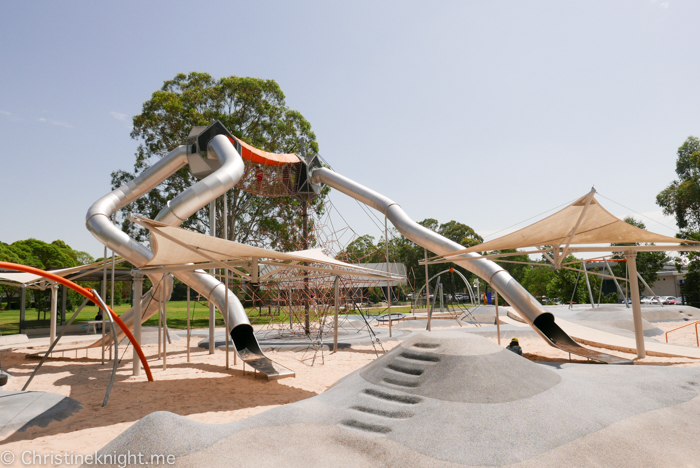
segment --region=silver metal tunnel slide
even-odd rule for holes
[[[97,200],[89,209],[86,216],[86,227],[102,243],[137,267],[143,267],[153,256],[152,252],[116,227],[110,220],[110,216],[147,193],[188,163],[187,149],[184,145],[176,148],[133,180]],[[273,362],[262,353],[244,308],[236,296],[212,276],[201,270],[175,273],[177,278],[207,298],[222,312],[235,348],[242,360],[271,379],[293,376],[294,372]],[[177,227],[197,211],[230,190],[243,175],[244,165],[241,157],[228,139],[221,134],[211,140],[207,147],[208,158],[219,160],[221,167],[174,198],[160,211],[155,220]],[[158,311],[160,306],[159,299],[163,287],[164,298],[169,298],[172,292],[172,277],[168,275],[150,273],[149,277],[155,287],[143,295],[140,322],[145,321]],[[132,329],[134,324],[134,307],[119,317]],[[100,346],[101,340],[91,345]]]
[[[567,352],[588,358],[600,362],[612,364],[633,364],[628,360],[583,347],[577,343],[563,330],[555,322],[554,316],[545,310],[539,302],[513,278],[508,272],[492,261],[482,258],[466,259],[477,254],[463,254],[462,259],[456,258],[454,262],[488,282],[519,314],[540,336],[552,346]],[[326,168],[319,168],[312,171],[312,182],[325,184],[349,196],[386,215],[388,219],[402,235],[419,245],[440,255],[444,255],[466,248],[414,222],[397,203],[382,195]]]

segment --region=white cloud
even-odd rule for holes
[[[112,111],[111,110],[111,115],[116,119],[120,121],[127,122],[128,120],[128,115],[123,113]]]
[[[0,115],[2,115],[6,118],[12,121],[23,121],[24,119],[18,116],[17,116],[10,112],[2,110],[0,110]]]
[[[42,117],[38,119],[39,122],[52,124],[53,125],[62,127],[67,128],[73,128],[73,126],[67,123],[50,119],[47,119],[43,117]]]
[[[668,9],[669,5],[669,2],[663,2],[659,5],[661,8]]]

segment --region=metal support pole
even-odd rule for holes
[[[230,367],[229,363],[230,353],[229,345],[231,329],[230,329],[228,321],[228,314],[226,311],[223,315],[224,317],[225,335],[226,369],[228,370]],[[225,273],[225,310],[228,311],[228,283],[229,285],[228,276],[228,268],[224,269]]]
[[[440,308],[439,312],[444,312],[444,288],[442,283],[439,284],[439,290]]]
[[[637,281],[636,252],[630,252],[626,254],[629,271],[630,280],[629,285],[632,298],[632,305],[634,328],[637,351],[637,356],[640,360],[646,356],[643,330],[643,325],[641,313],[640,297],[639,292],[639,286]]]
[[[190,363],[190,339],[191,335],[190,312],[190,288],[188,285],[187,290],[187,352],[186,350],[187,356],[187,362]]]
[[[52,344],[56,337],[57,317],[57,308],[58,284],[54,283],[51,286],[51,301],[50,324],[50,341]]]
[[[102,309],[101,314],[102,323],[101,326],[101,364],[105,364],[105,354],[106,326],[107,319],[106,315],[109,314],[107,310]],[[103,260],[103,273],[101,285],[100,294],[102,299],[106,298],[107,268],[107,248],[105,245],[104,249]]]
[[[429,272],[427,261],[428,258],[427,253],[427,249],[424,248],[425,270],[426,292],[426,309],[428,310],[430,306],[429,293],[429,275],[428,270]]]
[[[585,277],[586,282],[589,295],[589,300],[591,304],[592,308],[595,308],[595,305],[591,287],[588,273],[585,260],[582,260],[582,266],[584,271]]]
[[[304,288],[304,330],[306,335],[310,336],[310,324],[309,283],[308,272],[305,272],[303,280]],[[305,198],[303,208],[302,228],[303,242],[303,249],[306,250],[309,248],[308,241],[308,199]],[[306,261],[301,264],[307,265]]]
[[[132,272],[133,278],[133,305],[134,309],[133,334],[136,341],[140,346],[141,343],[141,332],[142,308],[143,280],[143,275],[139,272]],[[133,363],[133,375],[138,377],[141,373],[141,366],[138,354],[135,347],[132,347],[133,349],[132,359]],[[115,361],[119,357],[115,355]]]
[[[158,333],[157,332],[158,339],[158,351],[157,356],[159,360],[161,357],[162,335],[162,317],[163,295],[163,289],[162,286],[159,290],[159,296],[158,319],[158,329],[157,327]]]
[[[612,278],[620,295],[624,298],[625,298],[624,303],[625,301],[626,308],[629,308],[629,304],[627,303],[626,296],[624,292],[618,282],[607,260],[604,260],[606,266],[608,271],[613,278]]]
[[[659,304],[663,307],[662,301],[660,299],[655,293],[644,279],[638,271],[637,273],[637,277],[641,280],[645,287],[645,288],[649,290],[654,298],[659,302]]]
[[[19,334],[23,333],[23,329],[25,328],[26,314],[26,285],[21,283],[20,290],[21,288],[20,299],[20,313]]]
[[[228,309],[229,281],[228,268],[224,269],[225,285],[225,312],[222,314],[224,318],[226,331],[225,337],[226,349],[226,370],[230,368],[229,362],[230,358],[230,347],[229,343],[231,330],[228,321]],[[222,228],[221,235],[222,239],[228,240],[228,221],[227,193],[224,193],[223,198]]]
[[[162,309],[163,315],[163,324],[164,336],[167,332],[167,301],[165,295],[164,281],[161,284]],[[167,364],[167,339],[163,339],[163,370],[166,370]]]
[[[334,353],[338,351],[338,329],[339,307],[339,277],[336,275],[334,283],[334,294],[335,300],[334,304],[335,308],[334,319]]]
[[[61,320],[60,322],[63,327],[65,325],[65,321],[67,302],[67,288],[64,284],[62,287],[61,304]]]
[[[497,328],[497,334],[498,342],[499,346],[501,344],[500,327],[499,313],[498,296],[498,292],[494,289],[495,302],[496,320],[495,320]]]
[[[387,278],[387,304],[388,308],[389,328],[389,336],[392,337],[392,323],[391,306],[392,302],[391,295],[392,297],[391,285],[391,281]],[[385,214],[385,248],[386,254],[387,274],[389,274],[390,265],[389,264],[389,250],[388,227],[388,220]]]
[[[209,354],[214,354],[215,350],[215,308],[213,302],[209,299]],[[210,227],[210,234],[212,237],[216,237],[216,211],[215,200],[209,203],[210,221],[209,219]],[[210,269],[210,274],[215,277],[215,269]]]

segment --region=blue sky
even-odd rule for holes
[[[137,143],[129,137],[131,118],[162,82],[181,72],[205,71],[216,77],[235,75],[275,79],[286,93],[288,106],[300,111],[313,125],[323,157],[339,172],[394,199],[417,221],[431,216],[443,223],[455,218],[485,236],[586,194],[592,185],[604,196],[674,228],[673,219],[662,219],[655,195],[674,179],[676,150],[690,134],[700,136],[699,2],[644,1],[342,2],[125,1],[121,2],[1,2],[0,7],[0,134],[3,146],[0,192],[0,240],[9,243],[32,236],[49,242],[57,238],[99,257],[103,249],[84,227],[84,214],[92,203],[110,190],[110,172],[132,167]],[[332,202],[359,234],[382,235],[357,204],[340,194],[331,194]],[[601,197],[602,204],[619,217],[633,213]],[[672,235],[674,231],[643,218],[649,229]]]

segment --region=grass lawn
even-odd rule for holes
[[[280,323],[289,321],[288,308],[282,308],[278,316],[276,308],[271,309],[272,314],[268,315],[268,309],[263,307],[261,316],[259,308],[247,308],[247,313],[252,324]],[[187,301],[168,301],[167,306],[167,322],[169,327],[175,329],[185,329],[187,322]],[[191,301],[191,328],[207,328],[209,324],[209,312],[207,303]],[[5,335],[18,333],[19,317],[19,310],[2,311],[0,313],[0,333]],[[99,309],[93,306],[83,308],[75,321],[83,321],[94,320]],[[127,303],[115,306],[114,310],[119,316],[129,309],[130,305]],[[410,306],[396,306],[392,308],[392,313],[405,313],[410,312]],[[37,316],[37,309],[27,309],[25,315],[28,320],[35,320]],[[158,322],[158,315],[154,314],[150,319],[144,322],[144,326],[156,326]],[[49,327],[49,313],[46,313],[46,320],[42,320],[45,314],[41,313],[40,326]],[[216,316],[216,326],[225,326],[221,316],[217,311]],[[375,308],[370,311],[370,315],[377,315],[387,310],[379,308]],[[73,312],[66,311],[66,322],[72,317]]]

